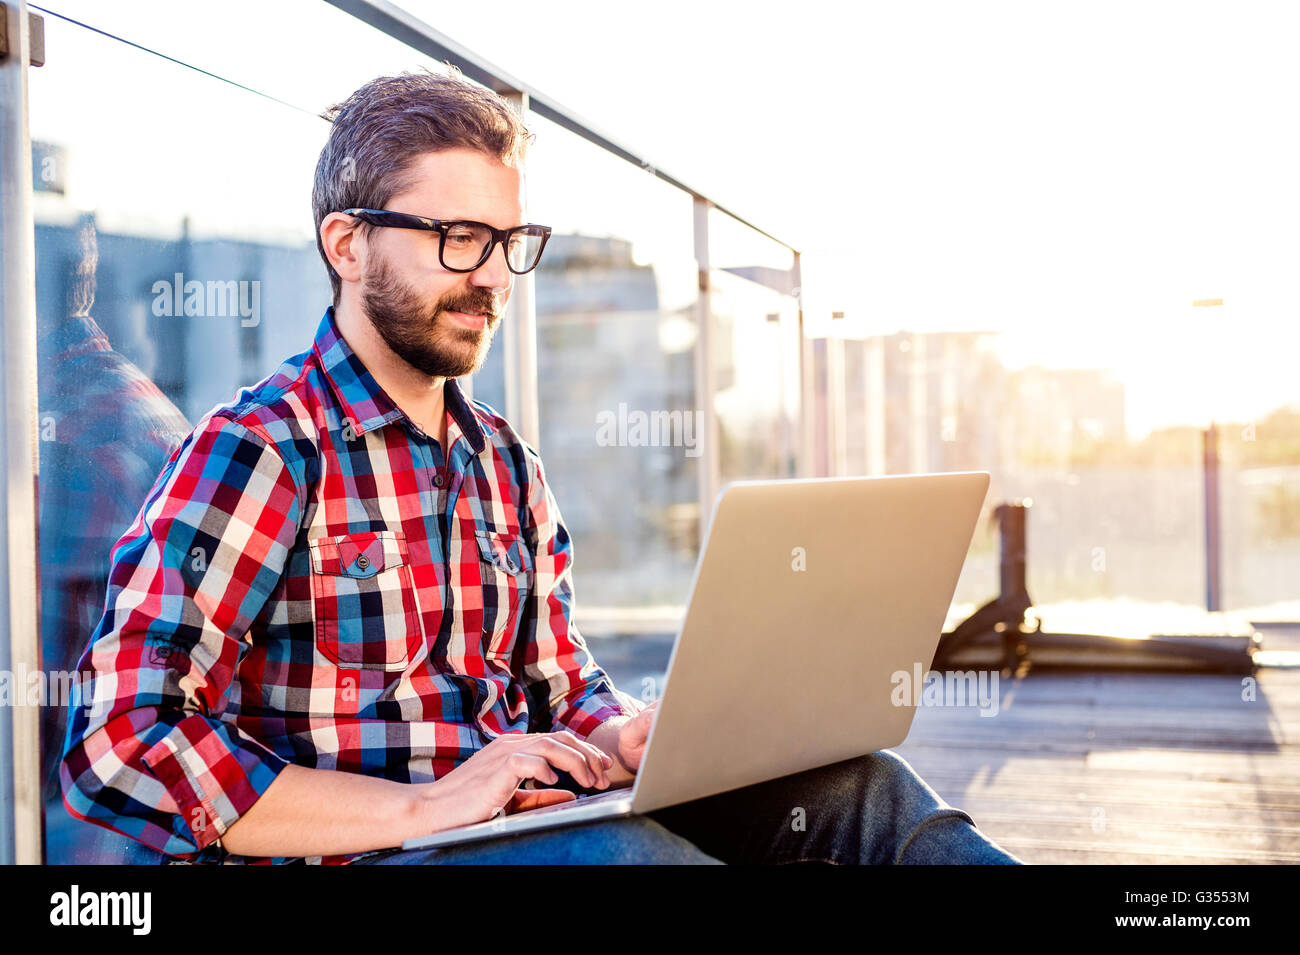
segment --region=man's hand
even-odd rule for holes
[[[545,734],[511,734],[497,738],[440,779],[427,783],[401,783],[351,772],[308,768],[292,764],[284,767],[257,801],[224,832],[222,842],[226,850],[236,855],[284,857],[346,854],[395,847],[405,840],[456,826],[490,820],[499,811],[516,812],[577,798],[570,791],[549,789],[520,790],[520,782],[528,780],[544,784],[557,782],[556,768],[564,770],[585,787],[607,789],[613,760],[567,731]]]
[[[586,788],[605,789],[611,784],[607,770],[613,765],[612,759],[598,748],[567,731],[549,733],[511,734],[498,737],[446,775],[425,786],[426,811],[422,814],[429,822],[428,833],[489,820],[501,811],[515,812],[575,799],[575,794],[563,790],[519,790],[520,784],[528,780],[553,784],[559,781],[556,769],[565,771]]]
[[[636,716],[621,715],[610,718],[593,730],[587,738],[588,742],[605,752],[616,757],[616,761],[610,773],[612,784],[616,786],[629,785],[634,779],[640,764],[650,729],[653,723],[656,702],[650,704]]]
[[[620,727],[617,746],[619,759],[628,770],[634,774],[638,771],[653,720],[658,701],[656,700],[643,709],[639,714],[629,720]]]

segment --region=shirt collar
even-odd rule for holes
[[[352,421],[353,431],[358,435],[374,430],[399,418],[405,418],[415,428],[414,423],[380,386],[338,330],[332,304],[326,311],[316,331],[313,348],[326,379],[346,417]],[[455,378],[447,378],[444,387],[444,407],[453,418],[448,427],[448,448],[453,447],[460,436],[464,436],[476,455],[486,448],[486,436],[478,413],[466,399]]]

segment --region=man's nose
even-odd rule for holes
[[[501,242],[496,242],[487,260],[477,269],[472,274],[471,278],[474,284],[488,288],[496,294],[506,291],[510,288],[513,276],[508,267],[506,256],[505,244]]]

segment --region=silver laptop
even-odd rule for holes
[[[435,847],[618,816],[644,813],[896,746],[906,739],[915,711],[915,699],[895,706],[896,674],[928,671],[989,484],[987,471],[876,477],[730,483],[720,494],[696,571],[687,612],[670,659],[666,681],[638,774],[630,787],[579,796],[576,800],[406,840],[402,849]]]

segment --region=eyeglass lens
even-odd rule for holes
[[[445,267],[457,269],[468,269],[476,267],[484,257],[484,251],[493,238],[491,231],[484,226],[468,223],[457,223],[448,228],[443,249],[443,259]],[[510,268],[516,271],[527,271],[534,267],[541,252],[543,237],[539,230],[523,229],[510,232],[507,255]]]

